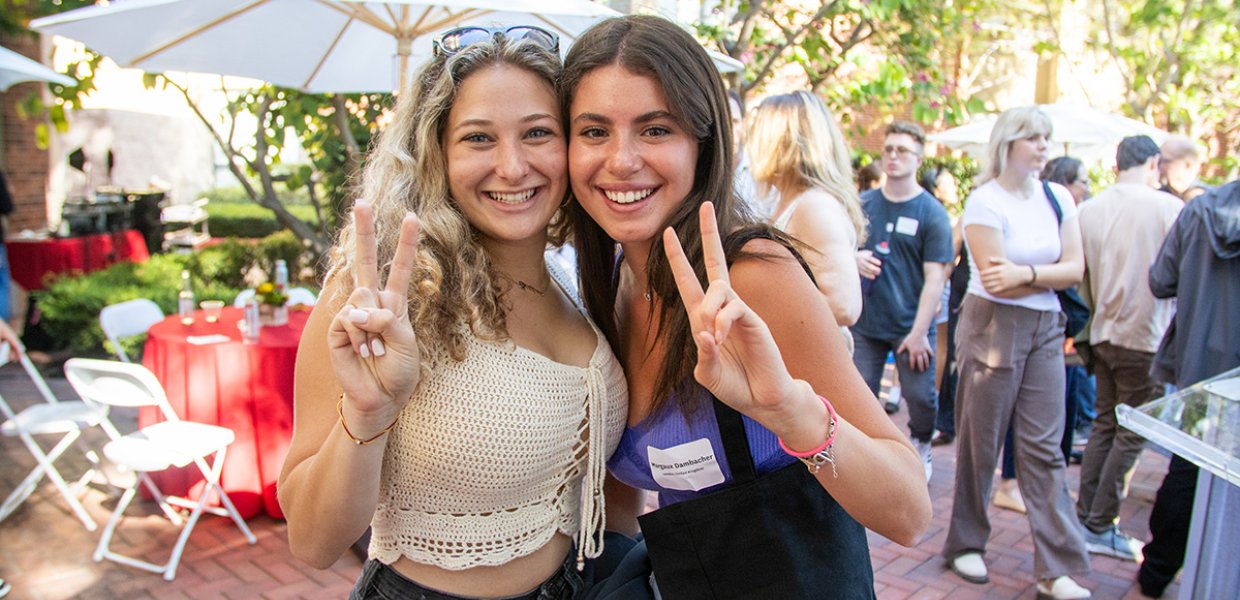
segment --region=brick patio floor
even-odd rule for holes
[[[175,581],[166,583],[159,576],[110,562],[96,563],[90,559],[99,534],[87,532],[46,480],[21,509],[0,524],[0,576],[13,583],[12,599],[54,600],[72,598],[101,599],[248,599],[345,598],[360,570],[360,560],[348,553],[327,570],[318,570],[299,563],[288,551],[285,523],[264,516],[248,521],[259,541],[250,547],[228,519],[206,515],[191,535]],[[1034,598],[1032,543],[1026,517],[992,507],[990,513],[993,529],[987,556],[992,582],[987,585],[970,585],[948,571],[938,553],[945,537],[951,502],[954,445],[934,449],[934,476],[930,484],[935,516],[927,533],[915,548],[904,548],[871,533],[870,542],[878,596],[881,600],[915,599]],[[146,507],[132,508],[114,538],[114,548],[162,563],[179,530]],[[1121,516],[1124,529],[1139,539],[1148,539],[1147,521],[1152,499],[1168,463],[1166,458],[1148,450],[1143,454]],[[1110,558],[1092,557],[1093,573],[1081,581],[1101,600],[1142,598],[1133,582],[1137,565]],[[34,466],[33,458],[16,438],[0,438],[0,497],[6,496]],[[41,400],[21,370],[11,364],[0,369],[0,392],[17,409]],[[102,529],[115,499],[101,485],[87,490],[82,501]],[[68,455],[58,466],[67,479],[83,472],[86,460]],[[76,397],[62,378],[49,378],[49,384],[62,400]],[[114,412],[113,420],[123,429],[135,423]],[[908,410],[903,409],[893,417],[903,430]],[[85,438],[93,443],[103,439],[102,432],[92,431]],[[1079,467],[1070,467],[1070,483],[1075,488]],[[1178,591],[1174,583],[1167,597],[1175,597]]]

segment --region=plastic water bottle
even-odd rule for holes
[[[274,285],[275,289],[282,295],[287,294],[288,280],[288,270],[286,262],[282,259],[278,259],[275,264]],[[288,320],[288,303],[286,298],[285,302],[279,306],[275,307],[273,313],[273,324],[278,326],[287,324]]]
[[[183,270],[181,276],[181,288],[178,294],[178,314],[183,325],[191,325],[194,321],[194,314],[195,302],[190,275],[188,270]]]
[[[259,339],[262,326],[260,320],[259,307],[256,299],[250,298],[245,304],[241,329],[244,343],[249,344],[257,343]]]

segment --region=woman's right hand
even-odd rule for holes
[[[381,288],[378,275],[377,248],[372,209],[368,203],[358,201],[353,209],[356,253],[354,264],[355,288],[330,323],[327,340],[333,372],[348,398],[348,406],[362,416],[373,415],[379,420],[391,420],[404,407],[420,379],[420,349],[408,315],[408,290],[416,262],[419,222],[414,212],[407,213],[401,224],[399,241],[385,286]]]

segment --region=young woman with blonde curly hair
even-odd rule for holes
[[[623,375],[605,339],[577,307],[569,279],[544,260],[549,224],[567,199],[566,145],[556,88],[561,69],[555,35],[532,26],[494,30],[474,27],[451,30],[435,40],[436,58],[413,80],[366,168],[361,196],[333,251],[324,290],[303,335],[296,372],[295,435],[278,484],[294,555],[325,569],[371,526],[370,557],[351,597],[494,598],[574,598],[582,592],[581,564],[600,553],[605,462],[618,440],[628,405]]]

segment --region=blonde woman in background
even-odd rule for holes
[[[861,284],[853,253],[866,237],[866,222],[853,181],[849,150],[835,119],[821,99],[809,92],[799,91],[766,98],[753,110],[746,143],[752,166],[752,173],[762,193],[774,193],[778,198],[770,221],[774,226],[805,243],[815,251],[805,253],[820,291],[826,297],[838,325],[845,328],[854,324],[861,314],[862,304]]]
[[[1091,572],[1083,530],[1077,519],[1066,481],[1066,462],[1059,445],[1065,427],[1063,334],[1066,320],[1055,292],[1080,283],[1085,266],[1074,198],[1062,185],[1049,183],[1050,199],[1037,176],[1047,162],[1052,122],[1037,106],[1006,110],[995,123],[988,146],[988,164],[980,186],[969,196],[962,218],[971,276],[956,335],[959,376],[956,405],[957,455],[954,499],[947,538],[942,552],[952,570],[972,584],[989,581],[983,556],[990,532],[987,506],[1000,449],[1010,424],[1014,434],[1017,481],[1026,504],[1034,548],[1034,569],[1038,599],[1079,600],[1092,595],[1071,578]]]

